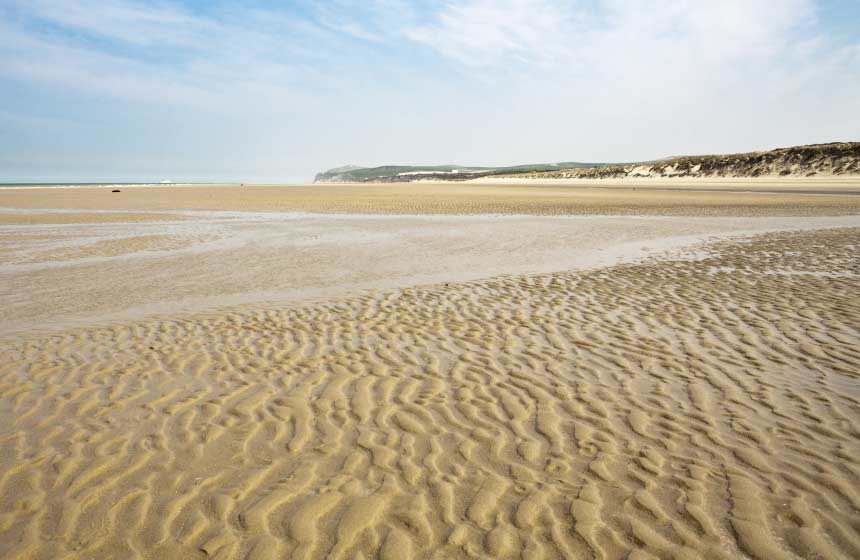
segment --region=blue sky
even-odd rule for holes
[[[445,2],[382,0],[314,2],[79,0],[0,0],[0,181],[137,181],[162,180],[307,181],[321,169],[347,164],[419,163],[500,164],[559,161],[630,161],[682,154],[741,151],[817,142],[860,139],[860,3],[856,0],[589,0],[453,0]]]

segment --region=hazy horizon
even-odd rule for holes
[[[570,161],[603,162],[651,160],[676,155],[731,153],[860,138],[860,4],[850,0],[667,1],[599,0],[564,2],[549,0],[406,2],[401,0],[300,2],[276,9],[252,0],[235,2],[105,0],[0,0],[0,182],[222,182],[310,182],[316,172],[349,164],[366,166],[447,164],[493,166]]]

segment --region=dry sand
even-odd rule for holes
[[[851,197],[776,195],[728,219],[730,204],[711,192],[715,205],[642,206],[674,209],[672,217],[378,216],[226,212],[239,194],[212,187],[206,212],[194,211],[190,191],[166,191],[131,199],[124,212],[104,212],[99,193],[81,189],[76,212],[42,210],[22,224],[23,208],[74,208],[74,196],[30,192],[0,216],[0,323],[6,341],[0,342],[0,558],[702,558],[860,558],[860,222]],[[338,189],[333,198],[261,189],[247,204],[287,210],[365,208]],[[447,200],[422,200],[419,210],[495,208],[483,195],[446,194]],[[519,211],[562,209],[591,202],[561,194]],[[416,204],[394,191],[386,196],[397,214]],[[779,208],[814,217],[780,219]],[[162,214],[171,195],[180,213]],[[516,194],[503,207],[517,209]]]
[[[498,187],[510,186],[574,187],[618,190],[633,189],[682,191],[731,192],[803,194],[860,194],[860,176],[844,175],[846,176],[788,177],[765,176],[761,177],[680,177],[670,178],[648,177],[635,177],[596,179],[581,178],[557,179],[542,179],[509,177],[499,178],[488,177],[469,181],[470,184],[494,185]]]
[[[432,183],[321,185],[275,185],[253,186],[219,185],[122,187],[122,193],[111,193],[111,187],[49,189],[29,187],[0,189],[0,207],[43,209],[117,209],[138,211],[165,210],[295,211],[336,213],[453,214],[493,214],[572,215],[797,216],[860,214],[860,178],[781,181],[749,180],[683,180],[591,181],[568,185],[562,182],[503,183]]]

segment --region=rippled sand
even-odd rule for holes
[[[855,218],[655,218],[543,219],[525,216],[451,218],[186,214],[176,220],[37,221],[0,228],[4,341],[0,341],[0,558],[42,559],[345,558],[860,558],[860,231]],[[273,293],[300,292],[328,279],[330,290],[262,306],[249,283]],[[172,289],[180,293],[157,315],[111,315],[115,310],[154,302]],[[210,292],[227,294],[219,307],[210,301],[192,313],[179,304]],[[84,326],[48,326],[52,301],[58,317],[73,313]],[[160,266],[169,273],[146,280]]]
[[[632,551],[662,557],[850,558],[860,556],[860,332],[860,258],[860,229],[766,236],[718,245],[698,260],[658,261],[578,273],[562,273],[408,289],[280,311],[236,312],[217,317],[171,319],[69,333],[5,346],[0,354],[2,449],[0,541],[4,557],[293,558],[622,557]]]

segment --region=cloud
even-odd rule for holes
[[[17,79],[60,85],[81,92],[92,93],[142,101],[192,102],[205,103],[211,94],[180,73],[160,66],[124,57],[112,55],[95,49],[71,45],[63,41],[20,32],[0,25],[0,72]]]
[[[179,45],[192,46],[199,43],[209,33],[217,32],[220,28],[210,21],[194,16],[179,6],[167,4],[143,4],[122,0],[22,0],[17,2],[19,13],[64,28],[137,45]]]
[[[436,14],[433,23],[404,28],[403,35],[463,64],[474,67],[509,63],[512,58],[520,63],[550,66],[566,62],[574,52],[573,43],[568,38],[582,32],[586,18],[558,3],[542,0],[472,0],[465,2],[448,3]]]
[[[59,85],[72,91],[149,103],[187,104],[197,106],[226,106],[240,96],[256,95],[268,99],[299,94],[309,83],[326,84],[332,81],[317,68],[331,61],[329,53],[313,45],[327,34],[321,25],[261,9],[244,11],[240,14],[193,14],[175,3],[147,4],[125,0],[29,0],[16,3],[6,13],[11,16],[0,20],[0,77]]]
[[[722,0],[718,2],[699,0],[664,1],[622,0],[605,0],[598,2],[557,2],[549,0],[465,0],[446,3],[430,22],[404,29],[404,36],[471,67],[508,65],[512,63],[534,64],[562,71],[582,71],[606,64],[607,60],[625,67],[635,64],[645,66],[657,64],[666,57],[695,59],[699,63],[717,63],[729,60],[778,54],[791,40],[795,31],[811,18],[814,12],[812,0]]]
[[[811,31],[815,12],[812,0],[727,0],[717,1],[609,0],[569,2],[550,0],[462,0],[436,4],[380,0],[358,3],[345,0],[311,5],[305,13],[258,8],[234,12],[192,12],[178,3],[144,3],[128,0],[28,0],[14,3],[14,14],[23,25],[5,25],[0,43],[0,73],[28,80],[54,81],[75,89],[135,99],[209,103],[230,92],[249,91],[268,96],[344,87],[353,69],[365,63],[359,43],[398,50],[411,41],[481,78],[542,77],[563,88],[584,84],[638,83],[642,88],[660,90],[665,83],[695,85],[697,81],[729,80],[794,62],[802,45],[830,56],[830,50]]]
[[[565,126],[619,128],[621,122],[648,127],[671,122],[686,111],[736,117],[753,109],[769,111],[771,115],[783,114],[788,105],[805,105],[802,112],[813,113],[813,104],[825,102],[838,91],[857,91],[860,75],[851,60],[852,47],[832,43],[817,21],[817,3],[812,0],[610,0],[562,2],[550,0],[451,0],[422,23],[402,29],[403,36],[435,52],[483,80],[518,92],[517,112],[522,120],[542,120],[545,129]],[[842,86],[828,91],[825,84]]]

